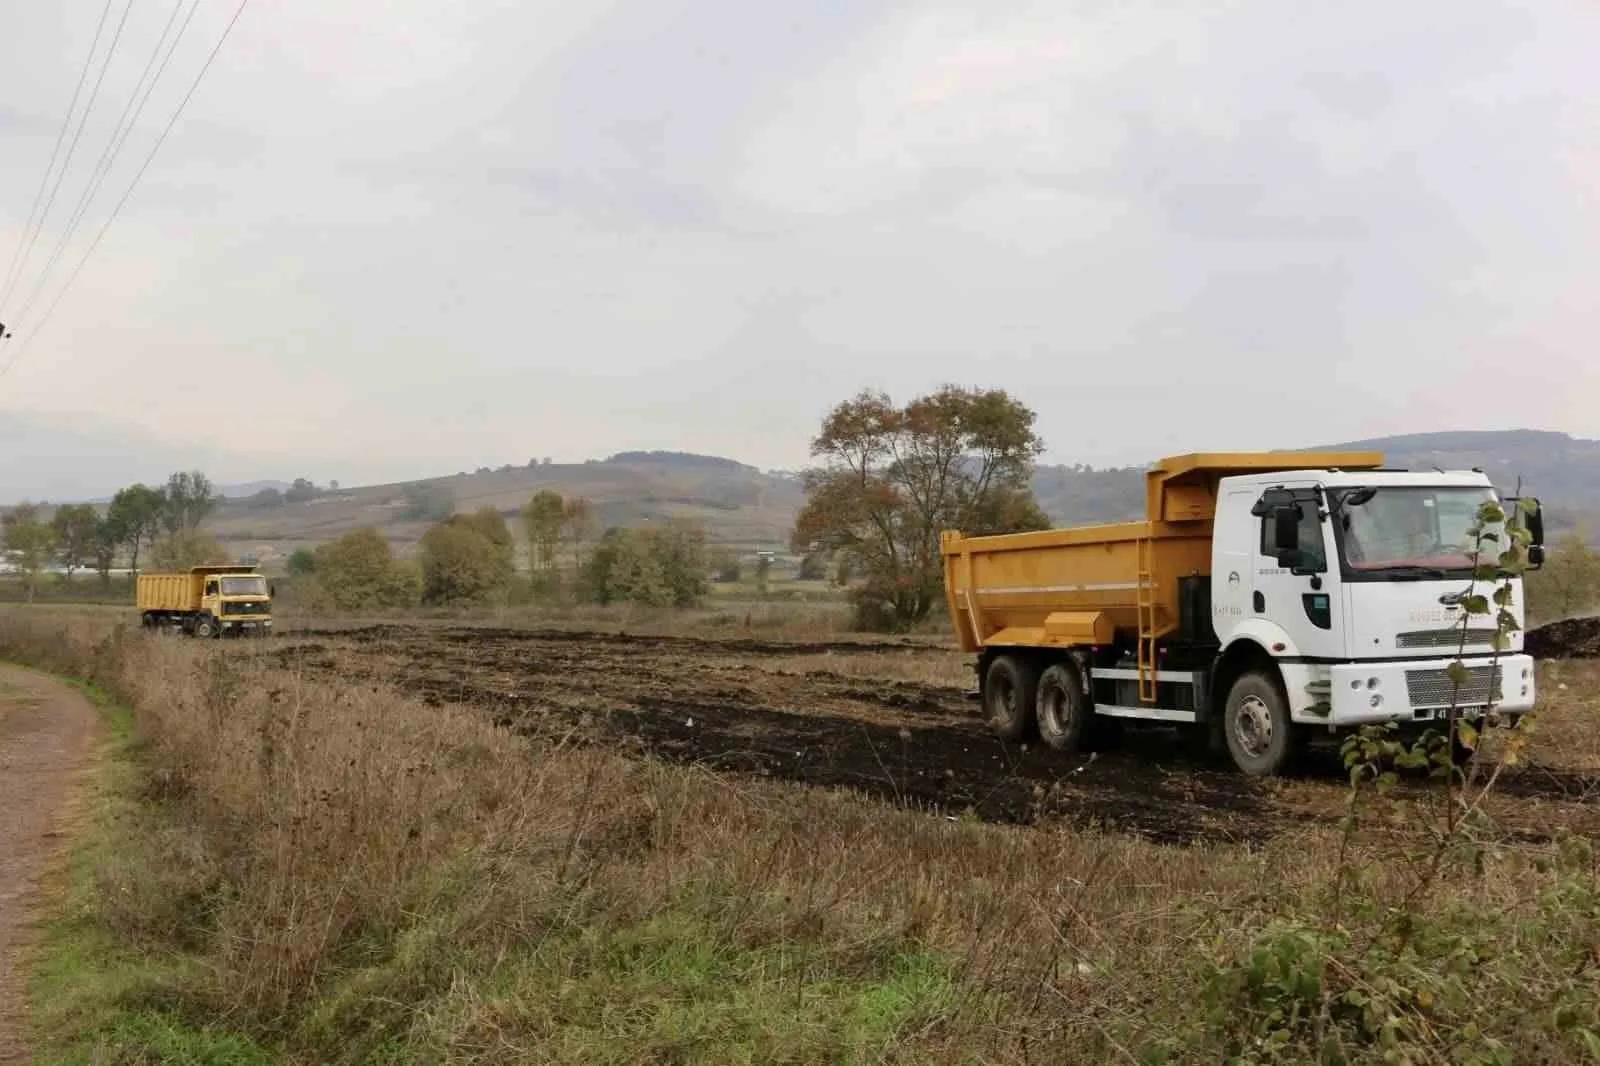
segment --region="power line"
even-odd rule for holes
[[[60,237],[41,271],[35,284],[17,314],[19,320],[25,320],[45,286],[52,270],[78,228],[91,202],[98,192],[154,90],[155,86],[166,69],[199,5],[200,0],[193,0],[189,12],[155,76],[146,87],[145,81],[154,67],[185,0],[176,0],[166,25],[129,98],[95,167]]]
[[[51,317],[82,271],[86,263],[124,207],[195,93],[250,1],[240,0],[233,15],[165,127],[127,188],[57,294],[36,326],[29,330],[13,357],[0,368],[0,377],[4,376],[18,360]]]
[[[35,231],[24,252],[17,279],[25,272],[26,261],[29,256],[58,193],[87,123],[88,118],[98,97],[111,61],[119,43],[134,1],[128,0],[111,42],[101,64],[100,70],[62,164],[62,169],[57,175],[39,218],[39,227]]]
[[[4,286],[0,290],[0,306],[8,299],[14,279],[19,267],[24,244],[28,243],[28,235],[31,231],[50,176],[53,171],[84,84],[86,82],[96,48],[112,5],[112,0],[106,0],[98,24],[67,112],[63,119],[50,159],[32,203],[24,229],[7,270]]]

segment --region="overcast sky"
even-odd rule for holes
[[[764,466],[797,466],[825,409],[865,385],[902,399],[945,381],[1007,388],[1032,405],[1053,461],[1141,461],[1175,451],[1296,445],[1417,430],[1527,426],[1597,436],[1600,220],[1600,14],[1591,3],[1376,4],[1013,2],[472,0],[254,0],[180,121],[57,313],[35,337],[20,311],[168,18],[174,0],[114,0],[98,55],[133,2],[88,125],[17,292],[0,310],[17,335],[0,346],[0,418],[7,412],[145,434],[203,459],[219,479],[304,475],[350,483],[641,447],[722,453]],[[13,4],[0,39],[0,270],[11,259],[104,4],[100,0]],[[200,0],[196,16],[112,173],[35,303],[36,319],[124,189],[232,12],[235,0]]]

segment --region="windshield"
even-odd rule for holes
[[[1339,541],[1340,554],[1349,571],[1358,574],[1391,574],[1412,570],[1448,577],[1452,572],[1471,572],[1474,541],[1472,530],[1480,506],[1494,498],[1491,489],[1480,487],[1369,487],[1341,492],[1334,525]],[[1480,550],[1487,558],[1499,554],[1495,541],[1486,541]]]
[[[265,578],[257,576],[241,576],[239,577],[222,577],[221,582],[221,591],[223,596],[264,596],[268,595]]]

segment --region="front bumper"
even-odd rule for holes
[[[272,627],[272,618],[248,617],[228,618],[224,617],[220,622],[223,632],[246,635],[270,633]]]
[[[1535,663],[1531,655],[1507,654],[1494,661],[1465,659],[1469,679],[1458,687],[1448,673],[1454,658],[1372,663],[1358,662],[1319,667],[1299,666],[1284,672],[1288,690],[1299,695],[1291,714],[1296,721],[1342,726],[1389,722],[1405,723],[1430,721],[1447,718],[1452,703],[1463,717],[1480,717],[1492,701],[1494,711],[1513,716],[1533,709],[1536,697]]]

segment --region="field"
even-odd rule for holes
[[[1072,756],[1000,743],[965,694],[975,686],[969,659],[934,641],[780,641],[448,626],[371,626],[301,632],[274,652],[275,661],[292,673],[359,683],[389,685],[433,704],[458,703],[480,709],[498,725],[546,744],[575,740],[633,756],[650,756],[731,775],[855,790],[883,801],[939,814],[1038,827],[1100,828],[1164,843],[1260,843],[1294,826],[1337,824],[1346,783],[1335,743],[1321,743],[1292,777],[1269,782],[1246,778],[1172,728],[1129,727],[1116,744],[1091,755]],[[1507,830],[1527,839],[1547,839],[1552,825],[1600,832],[1600,738],[1560,735],[1562,741],[1502,775],[1495,813]],[[1540,674],[1558,730],[1573,682],[1587,691],[1595,674],[1585,667],[1553,662]]]
[[[1351,789],[1335,751],[1324,751],[1286,780],[1249,780],[1167,731],[1132,732],[1093,758],[1001,745],[977,716],[967,661],[937,637],[870,640],[732,623],[723,616],[554,617],[513,627],[486,620],[299,620],[272,641],[206,642],[142,634],[95,610],[53,608],[0,615],[0,656],[84,677],[133,710],[128,782],[88,852],[44,967],[47,1061],[598,1063],[1600,1062],[1600,900],[1592,842],[1600,830],[1600,661],[1565,656],[1593,648],[1600,622],[1542,631],[1543,712],[1523,757],[1451,832],[1439,788],[1411,775],[1387,793]]]

